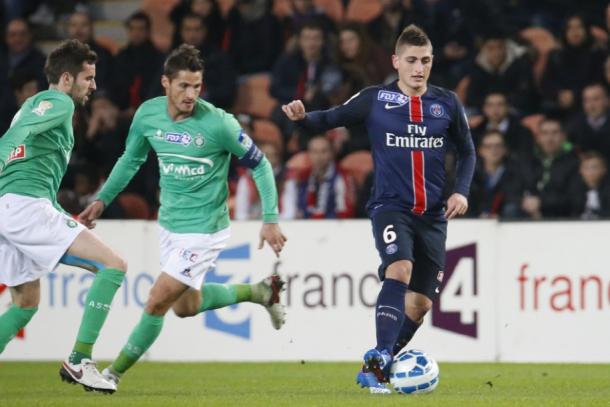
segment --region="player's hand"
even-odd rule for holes
[[[105,208],[104,203],[100,200],[96,200],[93,202],[78,215],[78,221],[87,227],[87,228],[92,229],[96,226],[95,220],[99,218]]]
[[[287,239],[282,233],[278,224],[271,223],[267,223],[262,226],[260,233],[260,240],[258,250],[262,249],[265,241],[272,249],[278,257]]]
[[[305,118],[305,109],[304,105],[301,100],[294,100],[286,105],[282,105],[282,110],[291,121],[301,120]]]
[[[466,197],[458,193],[453,193],[449,198],[447,202],[447,206],[445,214],[446,219],[451,219],[457,216],[465,214],[468,208],[468,202]]]

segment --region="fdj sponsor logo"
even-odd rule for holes
[[[408,103],[408,98],[404,95],[396,92],[384,91],[379,91],[377,99],[380,101],[384,102],[395,103],[399,105],[404,105]]]
[[[251,338],[251,317],[249,314],[244,317],[240,315],[244,308],[236,304],[219,310],[210,311],[203,313],[204,327],[246,339]],[[246,261],[250,259],[250,244],[245,244],[224,250],[220,255],[218,259],[222,264],[224,259],[224,261]],[[231,280],[235,280],[232,275],[222,273],[216,268],[207,273],[205,279],[204,283],[218,283],[223,284],[227,283]],[[238,283],[249,283],[250,279],[247,277]]]
[[[476,244],[468,245],[448,250],[446,256],[446,269],[438,274],[437,279],[444,280],[441,286],[442,291],[439,300],[434,302],[432,310],[432,326],[475,338],[478,336],[478,317],[479,313],[477,275],[477,251]]]
[[[188,146],[192,141],[192,137],[187,133],[176,133],[168,132],[166,133],[165,134],[165,141],[174,144],[182,144],[180,145]]]
[[[23,159],[26,157],[26,146],[22,144],[14,148],[9,155],[7,162],[10,162],[14,160]]]

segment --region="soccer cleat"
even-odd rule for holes
[[[252,290],[253,301],[259,303],[264,306],[270,316],[273,327],[279,330],[284,325],[286,318],[285,306],[280,301],[280,294],[285,284],[277,272],[275,272],[257,284],[253,285]]]
[[[371,394],[391,394],[391,390],[386,387],[382,382],[380,382],[375,374],[367,369],[364,365],[362,370],[358,373],[356,379],[356,383],[360,385],[360,387],[364,388],[368,388]]]
[[[390,368],[392,363],[392,355],[386,350],[379,351],[375,347],[365,353],[364,357],[363,357],[366,370],[371,372],[375,375],[379,382],[384,383],[388,381],[389,377]]]
[[[105,368],[101,373],[104,378],[107,381],[111,383],[115,386],[115,389],[118,389],[118,385],[120,380],[120,376],[112,372],[109,368]]]
[[[116,391],[116,385],[106,380],[97,369],[95,362],[89,359],[82,359],[81,363],[77,364],[73,364],[68,361],[65,361],[60,369],[59,373],[62,380],[71,384],[82,384],[86,391],[96,391],[104,393],[111,394]]]

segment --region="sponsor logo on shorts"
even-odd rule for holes
[[[73,228],[77,227],[77,222],[75,220],[71,219],[66,219],[66,223],[69,228]]]
[[[193,139],[187,132],[182,133],[166,132],[165,135],[165,141],[169,143],[175,144],[179,144],[185,146],[186,146],[190,145]]]
[[[11,162],[12,161],[26,158],[26,147],[23,143],[13,149],[9,155],[7,162]]]
[[[390,255],[394,254],[398,251],[398,247],[395,243],[388,245],[385,250],[386,252],[386,254]]]
[[[47,110],[53,107],[53,104],[49,101],[41,101],[37,107],[32,110],[32,112],[39,116],[43,116]]]
[[[194,263],[197,259],[198,258],[198,254],[196,253],[194,253],[190,250],[186,249],[181,249],[180,251],[180,255],[183,259],[192,263]]]
[[[192,278],[191,272],[191,268],[189,266],[179,273],[182,275],[189,278]]]
[[[435,117],[442,117],[444,114],[444,110],[443,106],[437,103],[435,103],[430,106],[430,113]]]

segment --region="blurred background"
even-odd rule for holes
[[[0,4],[0,22],[4,36],[0,57],[0,135],[7,129],[13,116],[25,99],[48,86],[43,73],[44,58],[62,39],[75,38],[88,43],[98,53],[97,91],[88,107],[78,108],[74,120],[76,144],[58,199],[67,210],[76,214],[91,201],[123,149],[132,116],[142,101],[164,93],[159,81],[165,56],[177,45],[188,42],[201,50],[205,64],[203,98],[233,113],[270,159],[275,171],[283,219],[365,218],[364,205],[370,192],[372,161],[364,128],[339,128],[320,135],[302,134],[281,114],[280,104],[302,98],[308,110],[323,109],[342,103],[363,87],[396,80],[390,59],[396,37],[407,24],[415,23],[427,31],[434,45],[434,64],[430,83],[455,90],[466,107],[478,156],[468,216],[473,218],[528,219],[597,219],[610,217],[610,182],[606,173],[610,150],[608,33],[610,28],[610,7],[607,1],[437,0],[98,0],[85,1],[3,0]],[[158,206],[158,169],[154,153],[118,200],[105,213],[106,218],[155,219]],[[230,174],[230,207],[234,220],[259,219],[260,203],[249,172],[233,165]],[[446,166],[454,167],[451,153]]]

